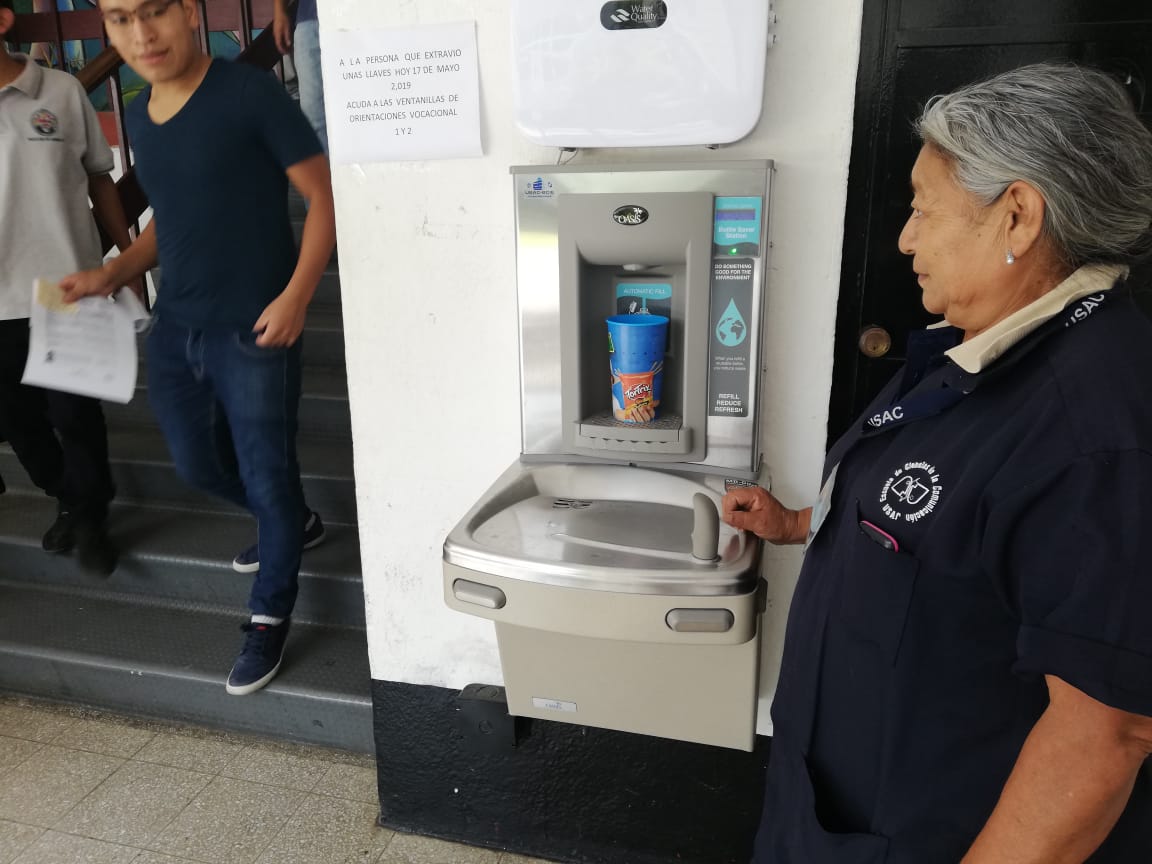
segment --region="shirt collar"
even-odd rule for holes
[[[1120,280],[1127,277],[1129,268],[1119,265],[1086,265],[1079,268],[1062,282],[1041,297],[969,340],[944,352],[952,361],[967,372],[975,374],[988,367],[1015,345],[1065,309],[1068,305],[1088,295],[1109,290]],[[933,327],[950,326],[946,321]]]
[[[41,67],[25,55],[14,52],[11,56],[14,60],[23,61],[23,70],[17,77],[6,86],[19,90],[31,98],[38,98],[43,74]]]

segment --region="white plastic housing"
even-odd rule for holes
[[[513,0],[512,16],[517,125],[528,139],[540,145],[576,148],[723,144],[741,139],[755,127],[761,112],[769,20],[769,0],[567,0],[560,2]]]

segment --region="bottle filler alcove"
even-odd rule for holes
[[[717,510],[727,482],[754,480],[760,465],[756,425],[770,173],[769,161],[693,165],[514,167],[521,374],[522,454],[454,528],[444,544],[444,592],[449,607],[494,621],[510,713],[750,750],[754,743],[762,601],[757,540],[720,522]],[[606,318],[618,314],[661,314],[669,318],[659,416],[646,424],[614,420]]]

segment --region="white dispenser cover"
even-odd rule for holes
[[[753,130],[761,114],[770,0],[515,0],[512,11],[517,123],[526,138],[541,145],[567,147],[625,147],[722,144],[738,140]]]

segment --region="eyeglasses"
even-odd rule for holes
[[[115,9],[103,13],[103,19],[107,27],[121,28],[129,26],[133,20],[148,23],[164,15],[172,5],[181,2],[181,0],[152,0],[141,4],[133,11],[126,11]]]

